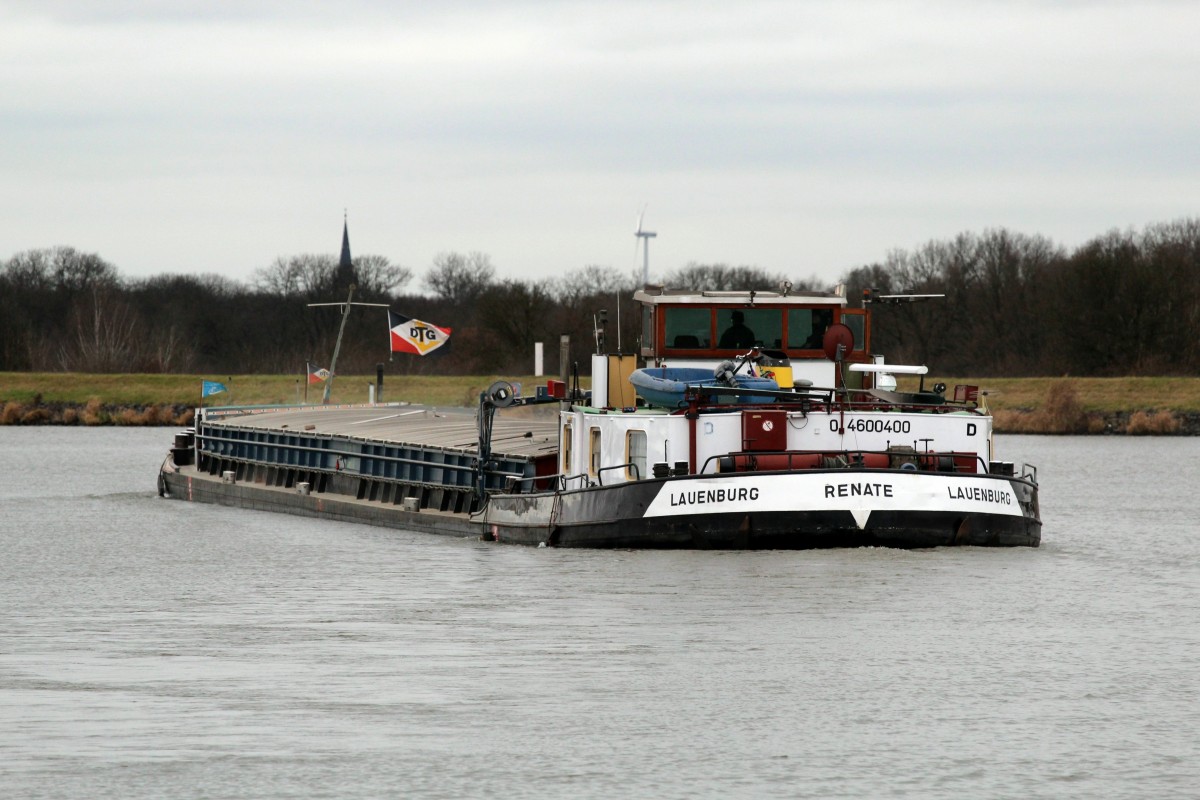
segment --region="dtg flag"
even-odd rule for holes
[[[446,344],[451,334],[451,328],[435,326],[429,323],[397,314],[389,309],[388,316],[391,345],[391,352],[411,353],[423,356],[430,353]]]
[[[330,375],[329,369],[319,368],[311,362],[306,362],[306,368],[309,384],[318,383],[327,380]]]

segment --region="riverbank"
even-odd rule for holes
[[[303,383],[294,376],[101,375],[74,373],[0,373],[0,424],[183,426],[190,424],[203,379],[220,381],[229,391],[203,399],[206,405],[259,404],[292,404],[305,402]],[[982,399],[993,412],[997,433],[1172,435],[1200,435],[1200,378],[996,378],[926,378],[926,387],[942,382],[951,387],[962,383],[980,386]],[[503,376],[387,376],[382,399],[438,406],[474,407],[480,392]],[[365,403],[374,376],[342,376],[333,384],[332,403]],[[548,379],[527,376],[515,379],[530,392]],[[309,386],[307,402],[320,402],[323,384]],[[901,389],[916,389],[916,382],[901,381]]]
[[[195,407],[233,405],[288,405],[321,402],[325,384],[311,384],[306,389],[302,380],[292,375],[207,376],[148,374],[19,373],[0,373],[0,425],[76,425],[183,426],[191,424]],[[445,407],[474,407],[481,392],[499,379],[522,384],[530,394],[536,385],[545,385],[547,377],[473,376],[386,376],[381,400]],[[375,380],[373,376],[339,376],[332,387],[330,402],[335,404],[366,403]],[[199,391],[204,380],[222,383],[227,390],[202,399]]]

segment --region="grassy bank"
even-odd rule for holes
[[[199,405],[202,379],[225,383],[229,391],[204,399],[205,405],[252,404],[290,404],[303,402],[305,386],[295,375],[211,375],[207,376],[146,374],[14,373],[0,373],[0,402],[32,403],[39,398],[44,403],[83,405],[96,398],[105,405],[143,406],[148,405]],[[386,376],[384,384],[383,400],[454,406],[473,404],[480,392],[501,376]],[[369,384],[374,385],[375,375],[367,376],[339,376],[332,387],[331,403],[367,402]],[[505,380],[522,382],[527,388],[546,383],[547,378],[503,376]],[[324,388],[323,383],[308,386],[308,402],[319,402]]]
[[[0,373],[0,424],[179,425],[190,423],[193,408],[201,403],[200,391],[202,380],[213,380],[225,384],[229,390],[204,399],[204,405],[284,405],[305,402],[305,385],[294,376],[274,375],[209,376],[142,374],[18,373]],[[474,406],[480,393],[501,376],[386,376],[382,400],[441,406]],[[374,384],[375,376],[341,376],[334,382],[330,403],[360,403],[368,401],[368,386]],[[528,395],[537,385],[544,385],[547,378],[503,376],[504,380],[522,383]],[[324,384],[309,385],[307,402],[320,403]]]
[[[940,382],[945,383],[950,393],[956,384],[969,384],[979,386],[982,392],[987,392],[987,405],[994,410],[1030,412],[1045,408],[1052,397],[1052,390],[1059,385],[1073,386],[1080,408],[1087,413],[1131,413],[1148,410],[1188,413],[1200,413],[1200,378],[1186,377],[1061,378],[967,378],[927,377],[924,385],[928,387]],[[901,387],[917,388],[917,381],[906,379],[901,382]]]
[[[1169,435],[1174,434],[1200,434],[1200,378],[1176,377],[1078,378],[960,378],[937,377],[925,379],[925,386],[930,387],[939,382],[946,383],[949,395],[956,384],[968,384],[980,387],[981,399],[993,413],[995,431],[1005,433]],[[918,380],[906,378],[900,381],[900,389],[915,390]]]
[[[979,386],[995,415],[997,431],[1043,433],[1197,433],[1200,425],[1200,378],[964,378],[930,377],[924,385],[965,383]],[[0,373],[0,424],[187,424],[192,409],[200,403],[201,375],[106,375],[67,373]],[[440,406],[473,406],[480,392],[502,376],[387,376],[382,399]],[[206,399],[205,405],[256,404],[291,404],[303,401],[305,387],[295,376],[273,375],[217,376],[203,376],[224,383],[230,390]],[[336,403],[366,402],[374,376],[340,376],[335,382],[330,401]],[[547,378],[503,376],[505,380],[521,381],[527,394]],[[309,386],[308,401],[319,402],[323,384]],[[916,380],[902,379],[900,389],[916,389]]]

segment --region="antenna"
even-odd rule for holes
[[[622,354],[621,339],[621,301],[620,292],[617,292],[615,296],[615,301],[617,313],[617,346],[617,352]]]
[[[881,294],[878,289],[866,288],[863,291],[863,300],[864,306],[873,303],[893,304],[918,302],[931,299],[944,298],[946,294]]]
[[[643,221],[646,205],[644,205],[642,210],[638,216],[635,237],[641,240],[643,251],[643,267],[642,271],[643,285],[649,283],[648,260],[648,253],[649,239],[657,236],[656,232],[643,230]],[[635,255],[636,253],[636,244],[635,246]]]

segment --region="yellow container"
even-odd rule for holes
[[[758,367],[758,372],[761,377],[770,378],[774,380],[780,389],[794,389],[792,368],[790,366],[762,366]]]
[[[763,350],[755,361],[756,369],[759,376],[774,379],[780,389],[794,389],[793,374],[789,359],[785,351]]]

